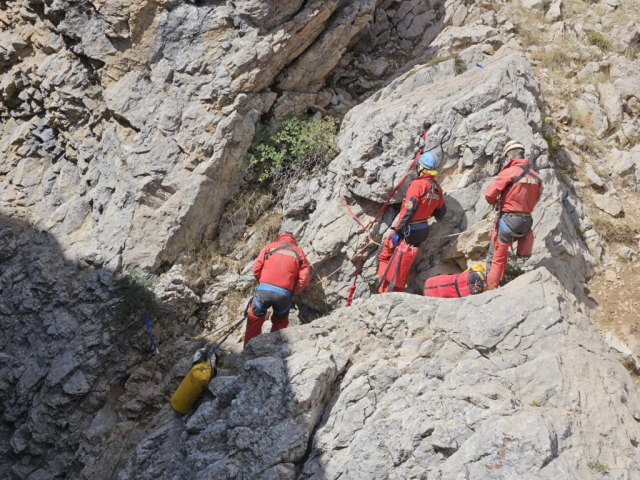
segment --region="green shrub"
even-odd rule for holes
[[[467,71],[467,67],[464,61],[458,56],[456,56],[454,62],[454,70],[456,74],[456,75],[460,75]]]
[[[545,133],[543,136],[547,143],[549,152],[552,154],[556,152],[560,146],[560,139],[558,135],[554,133]]]
[[[508,261],[505,269],[505,273],[500,283],[502,287],[516,278],[524,274],[525,272],[520,265],[512,261]]]
[[[270,134],[264,135],[250,158],[250,162],[254,169],[260,182],[268,181],[271,188],[280,188],[285,186],[292,180],[296,179],[317,168],[328,164],[337,154],[335,139],[338,128],[338,120],[328,116],[320,120],[315,120],[310,117],[295,117],[285,120],[277,132]]]
[[[599,473],[604,474],[608,474],[609,470],[608,464],[598,462],[588,461],[587,464],[588,468],[589,468],[598,472]]]
[[[588,41],[593,45],[597,47],[604,52],[608,51],[611,45],[609,41],[602,33],[595,31],[587,31],[587,37]]]
[[[155,282],[153,279],[143,277],[140,273],[134,270],[129,270],[116,281],[116,295],[118,298],[111,327],[118,328],[126,327],[131,320],[142,320],[144,311],[146,311],[152,316],[156,316],[159,312],[159,307],[157,299],[152,289]]]

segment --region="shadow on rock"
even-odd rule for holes
[[[0,368],[0,469],[13,478],[50,478],[68,475],[77,478],[100,479],[114,468],[120,455],[125,454],[126,441],[130,438],[129,449],[134,446],[138,431],[129,437],[131,430],[145,424],[150,412],[154,413],[163,402],[181,365],[177,358],[184,356],[184,344],[177,343],[176,348],[163,348],[163,341],[171,336],[171,328],[184,328],[177,321],[174,327],[168,321],[163,329],[153,317],[156,339],[162,348],[162,355],[153,355],[143,319],[113,328],[112,315],[115,306],[113,272],[98,265],[66,259],[59,244],[51,234],[39,230],[25,221],[0,215]]]

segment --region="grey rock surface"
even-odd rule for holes
[[[634,479],[640,468],[637,446],[640,439],[640,398],[629,375],[587,317],[578,312],[576,299],[544,268],[526,274],[498,291],[460,300],[439,300],[405,294],[387,294],[359,301],[311,324],[255,338],[243,355],[232,401],[227,393],[201,406],[192,419],[206,412],[207,424],[182,436],[181,449],[167,449],[163,435],[175,420],[169,420],[141,443],[119,478],[148,478],[158,464],[164,465],[163,478],[300,478],[304,479],[463,478],[601,478],[588,464],[607,464],[609,478]],[[592,386],[597,377],[599,388]]]
[[[484,61],[484,69],[475,67],[457,76],[452,61],[434,66],[418,66],[351,110],[343,123],[338,142],[341,153],[327,168],[327,174],[320,178],[302,181],[285,202],[285,226],[300,233],[302,247],[312,262],[316,275],[311,287],[301,298],[304,303],[321,312],[344,301],[353,279],[365,236],[340,200],[341,195],[365,225],[369,224],[410,165],[424,124],[431,123],[425,145],[440,156],[443,163],[440,181],[447,194],[448,212],[444,220],[431,226],[430,239],[422,246],[413,271],[408,292],[421,292],[424,281],[445,261],[454,269],[478,258],[488,246],[488,237],[476,247],[481,251],[468,258],[459,250],[456,234],[488,225],[483,219],[489,211],[482,192],[497,172],[501,146],[509,139],[517,138],[527,146],[527,153],[545,182],[543,197],[533,214],[536,239],[533,255],[527,263],[528,267],[545,266],[565,282],[569,289],[580,294],[584,280],[591,275],[593,260],[576,232],[578,228],[586,229],[587,216],[581,204],[559,180],[553,167],[545,158],[547,146],[539,131],[541,95],[530,66],[523,56],[505,49]],[[386,230],[393,220],[408,185],[408,179],[390,202],[390,206],[371,232],[374,241],[380,243]],[[364,283],[375,284],[376,246],[371,243],[365,250],[365,261],[356,296],[370,296],[370,290]]]
[[[65,252],[76,260],[96,258],[114,271],[123,264],[153,269],[172,263],[180,252],[214,233],[224,205],[243,180],[246,152],[261,116],[277,105],[281,115],[306,109],[357,33],[373,18],[374,2],[367,0],[345,4],[336,0],[303,2],[204,2],[121,2],[62,1],[44,5],[38,16],[28,1],[14,2],[0,12],[1,23],[12,27],[5,40],[10,47],[2,56],[8,64],[0,82],[1,114],[0,153],[6,159],[0,167],[0,205],[13,214],[31,214],[33,223],[55,235]],[[287,98],[292,92],[306,94],[309,100],[283,106],[272,84]],[[54,37],[54,43],[23,40],[33,34]],[[334,52],[330,61],[320,57],[326,49]],[[283,73],[285,80],[274,84],[278,75]]]
[[[540,132],[543,98],[524,55],[499,49],[516,28],[501,15],[462,0],[254,1],[19,1],[0,4],[0,454],[0,471],[15,479],[86,478],[360,478],[415,477],[456,478],[462,471],[472,478],[593,478],[588,462],[607,464],[612,478],[637,478],[638,400],[629,378],[586,320],[583,286],[603,248],[584,207],[558,177]],[[285,224],[296,229],[317,273],[301,303],[317,316],[342,304],[353,277],[364,235],[336,198],[341,194],[363,220],[370,221],[410,163],[423,122],[431,122],[427,142],[445,161],[442,177],[451,210],[421,252],[408,291],[419,292],[425,278],[441,271],[453,272],[483,257],[489,237],[482,191],[494,174],[501,145],[509,138],[522,139],[545,181],[545,194],[535,215],[536,248],[525,269],[536,269],[500,291],[455,303],[402,295],[369,298],[375,267],[375,244],[368,246],[354,308],[339,310],[311,325],[257,338],[242,356],[232,354],[191,415],[179,418],[166,403],[189,367],[189,358],[204,341],[195,316],[210,308],[223,324],[238,316],[234,309],[216,309],[221,299],[244,295],[253,285],[249,261],[235,272],[222,265],[214,283],[201,291],[192,287],[176,257],[215,235],[224,204],[245,179],[245,154],[259,121],[309,111],[347,115],[340,135],[340,155],[319,178],[305,178],[288,194]],[[640,102],[637,65],[613,53],[584,72],[585,81],[609,69],[611,81],[583,88],[584,117],[624,153],[611,172],[625,178],[639,172]],[[162,355],[152,356],[143,322],[112,331],[113,274],[132,266],[164,271],[154,290],[165,312],[154,328]],[[611,29],[612,41],[633,49],[640,39],[634,22]],[[401,188],[372,235],[377,242],[392,221],[404,192]]]
[[[599,209],[603,211],[614,218],[622,216],[624,213],[624,208],[622,203],[619,198],[616,194],[605,194],[603,195],[594,195],[593,200],[594,205]]]

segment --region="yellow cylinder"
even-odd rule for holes
[[[185,377],[173,395],[170,402],[171,406],[177,413],[184,414],[188,413],[197,399],[203,392],[205,387],[209,381],[211,376],[211,366],[206,362],[201,362],[194,365]]]

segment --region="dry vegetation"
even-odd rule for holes
[[[220,228],[234,229],[238,231],[236,248],[229,251],[220,248],[220,242],[218,238],[209,242],[193,246],[184,256],[185,274],[189,282],[196,290],[201,291],[214,281],[221,274],[231,269],[238,271],[242,270],[249,259],[255,258],[263,246],[267,243],[274,240],[278,233],[282,220],[282,216],[273,210],[273,196],[268,192],[257,190],[245,190],[230,202],[220,222]]]
[[[593,216],[593,220],[596,231],[600,234],[601,238],[611,244],[618,244],[630,246],[637,244],[636,236],[639,232],[626,222],[620,219],[613,221],[602,214],[597,214]]]

